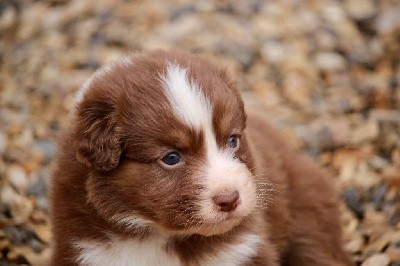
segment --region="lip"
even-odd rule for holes
[[[237,209],[231,212],[223,212],[216,210],[215,209],[214,215],[215,216],[210,219],[204,220],[204,224],[210,225],[221,224],[219,223],[229,222],[240,221],[249,216],[253,211],[253,209],[247,209],[247,210],[242,208],[241,203],[237,208]]]
[[[232,214],[228,214],[226,217],[213,220],[214,221],[207,221],[203,223],[204,225],[209,226],[216,226],[220,227],[229,226],[232,224],[237,224],[241,222],[244,218],[245,217],[241,217],[235,216]]]
[[[214,235],[223,234],[231,230],[238,225],[239,225],[243,218],[228,218],[224,220],[219,222],[208,223],[204,223],[205,227],[210,227],[208,230],[203,228],[199,228],[199,233],[203,235],[209,236]]]

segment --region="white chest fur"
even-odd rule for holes
[[[110,265],[121,266],[178,266],[183,265],[177,255],[166,250],[165,248],[166,240],[161,238],[154,238],[154,239],[142,241],[134,240],[119,240],[115,239],[107,243],[103,243],[82,241],[76,242],[75,245],[80,252],[78,259],[81,265],[94,266],[106,266]],[[249,259],[257,254],[258,248],[262,241],[259,236],[252,234],[244,234],[239,236],[234,243],[230,243],[222,244],[220,251],[215,254],[205,256],[203,261],[199,263],[202,266],[230,266],[241,265],[249,261]]]
[[[168,253],[165,248],[165,240],[157,238],[143,241],[133,240],[115,240],[107,243],[89,242],[76,242],[75,246],[81,251],[78,259],[81,265],[94,266],[107,266],[105,265],[126,266],[158,265],[173,266],[180,265],[180,261],[177,255]]]

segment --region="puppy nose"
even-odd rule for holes
[[[226,212],[230,212],[236,209],[236,208],[238,204],[239,194],[237,191],[235,191],[230,194],[226,195],[225,194],[221,195],[218,195],[213,198],[214,203],[218,206],[220,207],[220,211]]]

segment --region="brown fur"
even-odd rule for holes
[[[152,226],[134,229],[112,222],[113,215],[129,213],[133,211],[154,222],[157,230],[172,232],[189,229],[200,221],[190,221],[187,210],[191,213],[198,211],[196,191],[203,188],[191,177],[191,172],[197,169],[204,155],[202,132],[196,133],[174,116],[161,87],[158,75],[165,72],[166,62],[172,62],[188,69],[190,77],[197,82],[214,106],[213,125],[219,145],[224,145],[233,127],[241,130],[241,145],[237,155],[254,174],[258,189],[263,187],[262,181],[274,184],[270,192],[271,202],[267,202],[261,196],[258,208],[239,225],[224,234],[209,236],[190,234],[183,237],[171,237],[166,248],[172,252],[177,253],[184,265],[196,265],[205,257],[218,251],[224,243],[235,243],[235,237],[242,232],[250,231],[263,236],[264,242],[250,264],[257,265],[349,265],[349,260],[341,246],[341,230],[338,218],[337,198],[329,178],[306,157],[291,150],[276,130],[255,114],[249,113],[246,120],[242,101],[226,71],[199,57],[183,53],[157,51],[130,57],[134,63],[129,66],[122,64],[94,79],[83,99],[77,106],[71,127],[67,129],[60,142],[57,168],[54,174],[51,195],[54,244],[53,265],[76,265],[77,250],[72,246],[72,241],[86,239],[100,242],[109,240],[109,233],[125,238],[145,239],[156,232]],[[170,147],[181,150],[186,159],[184,167],[173,171],[160,167],[158,161]]]

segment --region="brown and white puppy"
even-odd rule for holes
[[[327,177],[306,157],[290,150],[285,142],[272,127],[254,114],[245,114],[243,103],[230,77],[225,70],[200,57],[178,52],[153,51],[147,53],[129,55],[107,66],[92,76],[80,89],[71,125],[62,138],[51,194],[54,243],[53,265],[348,265],[349,261],[341,246],[341,230],[338,218],[337,198]]]

